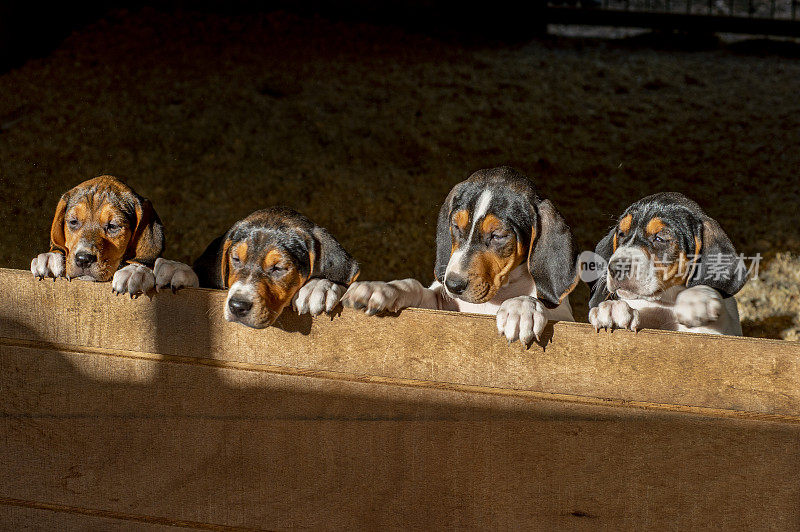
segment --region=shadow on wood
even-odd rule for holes
[[[549,348],[524,351],[489,335],[492,319],[415,310],[378,321],[347,310],[337,317],[306,320],[287,313],[281,329],[255,331],[221,320],[223,292],[198,290],[133,300],[112,297],[108,284],[35,282],[22,273],[0,270],[0,388],[3,398],[0,433],[4,446],[0,475],[0,526],[40,525],[46,527],[174,526],[267,528],[446,527],[494,528],[797,527],[800,454],[794,343],[654,333],[598,335],[579,324],[556,324]],[[745,363],[706,367],[704,380],[690,363],[693,353],[666,351],[677,345],[732,349]],[[683,402],[647,403],[695,389],[701,380],[707,383]],[[749,381],[753,385],[747,394],[724,388]],[[761,366],[751,346],[760,346]],[[580,353],[591,344],[598,353]]]

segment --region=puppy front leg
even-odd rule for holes
[[[637,332],[641,325],[641,320],[638,310],[634,309],[624,300],[606,300],[590,310],[588,318],[590,323],[598,333],[601,328],[608,330],[617,328],[626,329]]]
[[[721,334],[742,335],[741,327],[734,297],[723,299],[720,293],[712,287],[704,285],[698,285],[682,291],[677,297],[674,308],[675,315],[682,330]]]
[[[63,253],[56,251],[52,252],[42,253],[32,259],[31,266],[31,273],[40,280],[51,276],[54,280],[65,275],[65,258]]]
[[[169,260],[157,257],[153,271],[155,278],[155,286],[157,291],[168,288],[175,292],[182,288],[190,287],[194,288],[199,287],[199,279],[195,272],[186,264],[176,261]]]
[[[504,301],[497,312],[496,319],[498,334],[505,336],[509,344],[518,340],[527,347],[531,345],[534,339],[539,340],[547,322],[547,309],[540,300],[531,296],[519,296]]]
[[[440,308],[439,298],[435,290],[426,288],[417,280],[409,278],[390,282],[376,281],[368,281],[356,282],[351,285],[342,299],[342,305],[365,311],[369,315],[374,315],[384,311],[395,312],[405,308],[412,307],[434,309]]]
[[[346,286],[331,281],[323,278],[314,278],[308,280],[295,295],[292,301],[293,308],[300,314],[309,313],[315,317],[324,311],[330,314],[338,304],[347,290]]]
[[[130,264],[118,270],[114,275],[112,279],[112,292],[116,294],[123,294],[128,293],[131,298],[134,298],[153,289],[155,285],[155,277],[153,271],[149,267],[136,263],[130,263]]]

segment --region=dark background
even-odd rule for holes
[[[0,167],[1,217],[4,221],[0,265],[27,269],[34,254],[47,249],[49,224],[60,193],[84,180],[106,172],[124,178],[141,194],[150,198],[167,227],[167,257],[191,262],[211,239],[254,209],[287,203],[330,229],[362,264],[361,280],[415,277],[426,283],[432,279],[434,224],[439,205],[451,186],[479,168],[511,163],[533,179],[544,196],[551,198],[573,228],[581,249],[593,248],[615,218],[630,202],[657,191],[678,190],[693,198],[722,223],[741,253],[764,255],[768,275],[746,287],[739,298],[746,333],[797,339],[800,283],[798,276],[798,172],[800,168],[800,65],[795,42],[754,39],[734,43],[711,36],[650,34],[621,39],[568,37],[541,34],[542,24],[532,3],[522,9],[496,2],[477,10],[440,2],[394,2],[375,8],[370,2],[148,3],[99,2],[50,8],[22,2],[0,6]],[[585,318],[586,290],[582,285],[572,299],[576,316]]]

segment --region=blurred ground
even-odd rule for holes
[[[749,281],[737,296],[742,320],[743,333],[747,336],[754,336],[772,338],[782,338],[796,341],[800,340],[800,257],[785,253],[780,253],[759,272],[758,277]]]
[[[798,173],[800,166],[800,60],[780,54],[739,53],[705,42],[702,51],[654,49],[650,41],[549,37],[518,46],[467,45],[365,24],[333,22],[283,13],[220,16],[187,12],[169,15],[148,9],[133,12],[119,11],[71,35],[55,52],[0,75],[0,217],[7,223],[0,245],[0,265],[28,269],[31,257],[47,248],[51,215],[61,193],[84,179],[105,173],[122,177],[152,201],[167,227],[167,257],[187,261],[196,257],[210,240],[253,209],[287,203],[330,229],[362,264],[361,279],[432,278],[434,227],[438,206],[452,185],[479,168],[511,163],[534,179],[543,195],[552,199],[572,226],[582,249],[593,248],[619,212],[634,200],[660,190],[678,190],[693,198],[722,223],[741,253],[765,255],[769,275],[745,288],[741,309],[747,334],[797,338],[800,253]],[[581,286],[573,297],[577,317],[585,320],[587,288]]]

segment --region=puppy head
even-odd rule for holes
[[[225,306],[225,316],[228,321],[235,321],[254,328],[263,328],[272,324],[307,280],[312,277],[325,278],[337,283],[349,285],[359,274],[358,264],[325,229],[317,226],[300,214],[288,208],[278,207],[257,211],[234,225],[222,238],[219,269],[220,286],[229,290]]]
[[[590,306],[595,306],[610,294],[616,294],[625,299],[659,299],[663,292],[674,286],[686,286],[707,285],[719,291],[726,297],[739,291],[746,280],[745,269],[730,240],[716,221],[706,215],[698,205],[681,194],[671,192],[655,194],[639,200],[628,208],[608,234],[597,246],[596,253],[604,257],[608,263],[605,278],[594,288]]]
[[[437,229],[437,256],[434,274],[449,295],[471,303],[483,303],[491,300],[508,280],[510,272],[525,263],[536,284],[537,297],[548,307],[556,307],[574,287],[577,281],[576,255],[571,232],[561,216],[549,201],[538,198],[532,183],[511,167],[501,167],[476,172],[465,181],[456,185],[451,191],[440,210]]]
[[[64,194],[58,203],[51,227],[51,251],[59,251],[65,255],[67,276],[71,278],[83,278],[96,281],[108,281],[124,262],[131,261],[151,266],[163,251],[164,243],[162,225],[149,200],[138,195],[130,188],[113,176],[102,176],[83,182]]]

